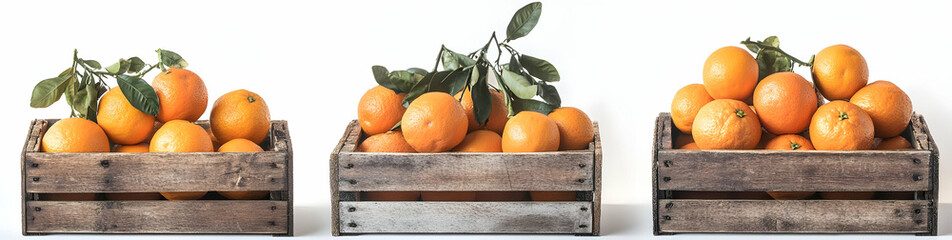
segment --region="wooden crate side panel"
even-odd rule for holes
[[[760,191],[769,190],[792,191],[800,190],[815,191],[927,191],[932,178],[929,165],[930,151],[865,151],[848,153],[832,151],[699,151],[661,150],[658,154],[658,187],[663,190],[730,191]]]
[[[657,219],[662,232],[670,233],[687,232],[732,232],[755,233],[920,233],[928,231],[927,216],[930,212],[929,201],[913,200],[898,201],[872,200],[785,200],[781,201],[755,200],[679,200],[663,199],[658,203],[663,206],[660,210],[661,217]]]
[[[288,234],[288,203],[281,201],[65,201],[32,201],[27,203],[27,233],[223,233],[246,234]]]
[[[588,202],[346,202],[340,202],[341,233],[561,233],[592,234],[592,204]]]
[[[288,189],[287,178],[287,169],[288,153],[271,151],[248,153],[62,153],[26,153],[26,184],[27,192],[35,193],[76,192],[134,192],[215,191],[219,190],[230,191],[258,190],[263,191],[284,191]]]
[[[594,174],[593,198],[592,213],[593,218],[592,221],[592,230],[591,235],[596,236],[600,235],[601,200],[602,188],[602,148],[600,138],[600,132],[598,122],[594,122],[594,132],[595,134],[591,148],[594,152],[594,164],[593,168]]]
[[[339,204],[340,200],[339,183],[339,157],[341,152],[345,152],[347,147],[356,147],[352,145],[348,146],[347,144],[352,140],[356,143],[356,139],[351,138],[355,130],[359,131],[359,127],[357,121],[353,120],[348,125],[338,143],[330,155],[329,164],[329,168],[330,172],[329,176],[330,180],[331,212],[331,232],[333,236],[340,236],[340,227]]]
[[[277,121],[272,121],[272,125],[270,137],[273,144],[273,150],[275,151],[287,153],[286,160],[286,166],[285,171],[287,183],[286,191],[278,192],[272,192],[272,194],[281,194],[280,199],[286,199],[287,201],[286,213],[287,217],[286,231],[283,233],[273,234],[276,236],[294,236],[294,213],[293,188],[294,184],[293,179],[293,149],[287,121],[283,120],[279,120]]]
[[[929,161],[932,168],[930,172],[930,191],[924,192],[924,199],[931,202],[930,206],[931,210],[928,217],[929,228],[929,232],[917,234],[917,235],[934,236],[938,236],[938,213],[939,169],[939,153],[938,148],[932,136],[928,126],[924,118],[919,114],[914,114],[912,122],[913,134],[915,141],[914,145],[919,145],[919,149],[923,149],[931,151],[931,157]]]
[[[341,153],[339,160],[339,191],[382,191],[405,190],[438,191],[519,191],[536,190],[559,191],[591,191],[593,187],[593,172],[594,156],[591,151],[572,151],[568,152],[526,153],[513,154],[509,153],[451,153],[429,154],[383,153]]]

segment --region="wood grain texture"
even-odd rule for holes
[[[588,202],[340,202],[340,213],[343,233],[566,233],[583,234],[592,232],[592,203]]]
[[[663,206],[660,210],[661,217],[657,219],[661,231],[674,233],[679,232],[727,232],[750,233],[917,233],[928,232],[927,217],[930,211],[929,201],[917,200],[800,200],[681,200],[663,199],[658,203]]]
[[[28,232],[35,233],[224,233],[247,234],[288,234],[287,201],[243,201],[225,200],[223,201],[32,201],[27,203],[27,220]]]
[[[270,135],[273,148],[273,151],[288,153],[287,158],[285,171],[287,182],[286,191],[272,191],[272,194],[282,194],[281,199],[286,200],[287,226],[286,231],[283,233],[274,234],[274,236],[294,236],[294,200],[293,161],[293,150],[288,123],[284,120],[278,120],[276,121],[272,121],[271,133]]]
[[[930,132],[928,125],[922,115],[918,114],[914,114],[911,126],[913,130],[912,133],[916,143],[913,144],[919,145],[918,149],[923,149],[931,151],[932,153],[929,163],[932,167],[930,173],[930,179],[934,179],[930,183],[930,190],[923,193],[924,199],[930,201],[930,209],[928,217],[929,232],[916,234],[924,236],[938,236],[938,208],[939,202],[938,198],[939,194],[939,155],[938,147]]]
[[[594,122],[594,130],[595,134],[591,148],[594,152],[594,164],[593,168],[594,174],[593,198],[592,213],[592,228],[591,235],[596,236],[600,235],[601,200],[602,186],[602,148],[600,138],[600,134],[598,122]]]
[[[358,126],[357,120],[352,120],[348,125],[343,134],[343,135],[330,155],[329,166],[330,173],[329,175],[330,179],[331,211],[331,232],[333,236],[340,236],[340,225],[339,204],[340,200],[339,183],[339,154],[344,150],[345,146],[352,138],[355,128],[359,129]]]

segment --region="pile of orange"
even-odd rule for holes
[[[893,150],[910,148],[910,142],[901,135],[906,129],[913,112],[910,98],[896,85],[887,81],[877,81],[867,84],[869,75],[865,58],[856,50],[846,45],[833,45],[816,54],[812,67],[812,83],[794,72],[780,72],[772,74],[758,81],[758,63],[750,53],[742,48],[730,46],[718,49],[707,58],[703,70],[703,84],[690,84],[677,91],[671,104],[671,115],[674,126],[682,133],[675,141],[675,147],[682,149],[751,149],[792,150]],[[776,199],[800,199],[812,196],[813,192],[770,192]],[[850,197],[835,193],[821,193],[821,197],[838,199]],[[817,94],[831,101],[823,105]]]
[[[571,107],[562,107],[554,110],[547,115],[532,111],[524,111],[511,114],[502,93],[491,89],[491,110],[487,121],[480,125],[475,117],[472,97],[469,91],[464,90],[454,95],[441,92],[429,92],[421,95],[404,108],[403,103],[405,94],[398,94],[392,90],[378,85],[367,91],[358,102],[358,123],[367,137],[357,147],[358,151],[369,152],[431,153],[446,152],[540,152],[587,149],[594,138],[594,130],[592,120],[581,110]],[[361,195],[366,200],[385,201],[389,200],[410,201],[420,199],[427,201],[478,201],[500,199],[519,200],[528,199],[525,192],[366,192]],[[559,197],[575,199],[575,192],[568,192],[556,197],[550,192],[531,192],[534,200],[554,199]]]
[[[103,94],[98,107],[97,122],[79,118],[70,118],[59,120],[48,129],[41,140],[41,151],[59,153],[108,152],[114,148],[116,152],[216,152],[245,152],[264,151],[259,145],[269,133],[271,125],[269,108],[262,97],[247,90],[236,90],[225,94],[213,103],[208,129],[194,123],[205,113],[208,102],[208,95],[205,84],[197,74],[186,69],[170,68],[156,75],[151,85],[158,96],[160,106],[157,116],[151,116],[133,107],[125,97],[119,87],[115,87]],[[119,200],[155,200],[163,198],[170,200],[193,200],[203,198],[207,192],[164,192],[160,193],[106,193],[106,199]],[[248,200],[265,198],[269,192],[236,192],[218,191],[220,195],[230,199]],[[94,193],[71,198],[75,200],[92,200]]]

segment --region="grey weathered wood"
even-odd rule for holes
[[[286,200],[287,226],[284,233],[273,234],[273,236],[294,236],[294,210],[293,191],[294,187],[293,180],[293,149],[287,121],[283,120],[272,121],[271,133],[270,135],[273,147],[272,151],[285,152],[287,153],[285,173],[286,174],[287,184],[285,191],[273,192],[271,193],[279,193],[283,195],[281,199]]]
[[[929,201],[903,200],[790,200],[777,201],[773,200],[679,200],[663,199],[658,203],[663,206],[660,210],[658,221],[662,232],[733,232],[756,233],[920,233],[930,231],[926,221],[930,212]]]
[[[591,191],[593,187],[593,155],[591,151],[563,151],[559,152],[529,153],[446,153],[426,154],[404,153],[341,153],[339,157],[339,190],[344,191],[391,191],[395,190],[448,191],[477,191],[521,191],[536,190],[559,191]]]
[[[592,233],[592,203],[588,202],[340,202],[340,213],[343,233]]]
[[[593,167],[594,177],[593,192],[592,218],[592,230],[590,235],[599,236],[600,234],[601,199],[602,185],[602,149],[600,139],[600,134],[598,122],[594,122],[594,130],[595,134],[591,149],[594,151],[594,163]]]
[[[930,182],[930,191],[924,192],[924,199],[930,201],[930,209],[928,217],[929,232],[917,234],[924,236],[938,236],[938,207],[939,203],[938,199],[939,193],[939,153],[937,145],[932,136],[928,126],[924,118],[919,114],[914,114],[912,122],[913,136],[919,147],[918,149],[925,149],[931,151],[932,155],[929,161],[930,166],[932,166],[930,173],[930,179],[935,179]]]
[[[40,233],[226,233],[249,234],[285,234],[288,230],[287,201],[244,201],[224,200],[222,201],[32,201],[27,203],[27,224],[29,232]]]
[[[343,135],[330,155],[329,167],[330,171],[329,177],[330,177],[331,213],[331,232],[333,236],[340,236],[340,227],[339,204],[340,200],[339,183],[339,153],[343,151],[346,145],[351,141],[356,142],[356,140],[352,137],[355,129],[359,129],[357,120],[352,120],[345,130]],[[353,151],[356,146],[351,145],[350,151]]]
[[[661,163],[658,169],[659,189],[666,190],[721,191],[796,191],[800,190],[819,191],[924,191],[929,190],[929,174],[930,168],[926,161],[931,156],[929,151],[861,151],[845,153],[840,151],[777,151],[759,150],[737,151],[731,150],[705,151],[660,150],[656,159]]]

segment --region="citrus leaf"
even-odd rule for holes
[[[527,35],[536,25],[541,15],[542,4],[539,2],[533,2],[523,7],[516,12],[512,18],[507,28],[507,40],[514,40]]]
[[[439,89],[442,89],[443,91],[453,95],[460,91],[466,86],[469,79],[472,75],[471,72],[474,67],[467,67],[463,68],[459,68],[451,72],[441,83]]]
[[[538,88],[531,83],[526,77],[520,74],[510,71],[507,69],[503,68],[502,75],[502,80],[503,84],[507,86],[513,93],[517,97],[523,99],[529,99],[536,95]]]
[[[416,83],[419,80],[415,78],[413,74],[407,71],[400,70],[402,71],[393,71],[388,74],[388,80],[391,84],[395,85],[398,91],[394,91],[398,93],[402,93],[409,92]]]
[[[174,68],[187,68],[188,64],[180,55],[172,51],[161,49],[155,51],[158,52],[161,63],[167,67]]]
[[[534,111],[547,115],[556,108],[544,102],[539,101],[530,99],[517,99],[512,100],[510,104],[514,115],[522,111]]]
[[[78,112],[80,117],[84,118],[88,115],[88,111],[90,107],[90,98],[89,91],[87,91],[88,86],[84,85],[76,89],[75,93],[71,94],[71,99],[69,99],[70,105],[74,111]]]
[[[59,100],[64,93],[66,89],[69,77],[62,74],[60,76],[43,80],[36,84],[32,93],[30,106],[34,108],[44,108],[49,106]]]
[[[389,71],[383,66],[376,65],[372,67],[372,71],[376,82],[380,85],[384,87],[392,90],[396,92],[399,90],[397,86],[390,81],[389,75]]]
[[[754,53],[758,53],[760,51],[760,47],[755,43],[753,43],[750,41],[750,37],[749,37],[744,41],[742,42],[750,51]]]
[[[420,68],[410,68],[405,71],[411,72],[410,73],[419,75],[424,76],[429,72],[425,70]]]
[[[547,82],[556,82],[560,81],[560,76],[556,68],[552,64],[547,61],[527,55],[522,54],[519,61],[522,65],[522,66],[529,74]]]
[[[776,36],[769,36],[771,37],[767,37],[763,42],[765,44],[769,46],[775,47],[779,48],[779,38]]]
[[[142,60],[138,57],[133,57],[128,59],[129,65],[129,67],[127,73],[136,73],[142,70],[145,66],[145,64],[143,60]]]
[[[130,69],[130,65],[128,60],[124,59],[120,59],[119,61],[107,67],[106,66],[106,71],[112,74],[121,74],[126,72]]]
[[[97,61],[93,60],[83,60],[81,59],[85,65],[86,65],[91,68],[96,69],[100,69],[102,68],[101,64]]]
[[[478,64],[475,70],[470,70],[476,73],[480,73],[478,79],[470,80],[477,83],[469,89],[472,91],[471,96],[472,97],[474,116],[479,126],[483,125],[489,118],[492,107],[492,97],[489,91],[487,77],[488,65]]]
[[[467,67],[475,65],[476,61],[471,58],[467,56],[453,51],[445,48],[442,55],[441,60],[443,64],[444,70],[453,70],[458,68]]]
[[[429,73],[422,79],[414,85],[412,89],[411,89],[404,98],[403,106],[408,107],[411,102],[421,95],[428,92],[437,91],[448,92],[441,87],[441,82],[448,77],[448,76],[452,71],[441,71]]]
[[[547,103],[556,108],[560,107],[561,103],[561,99],[557,89],[553,86],[545,84],[541,84],[543,85],[539,85],[539,96]]]
[[[154,116],[158,115],[159,107],[159,102],[157,94],[151,86],[144,80],[134,76],[122,75],[118,75],[117,82],[123,94],[132,106],[144,113]]]

